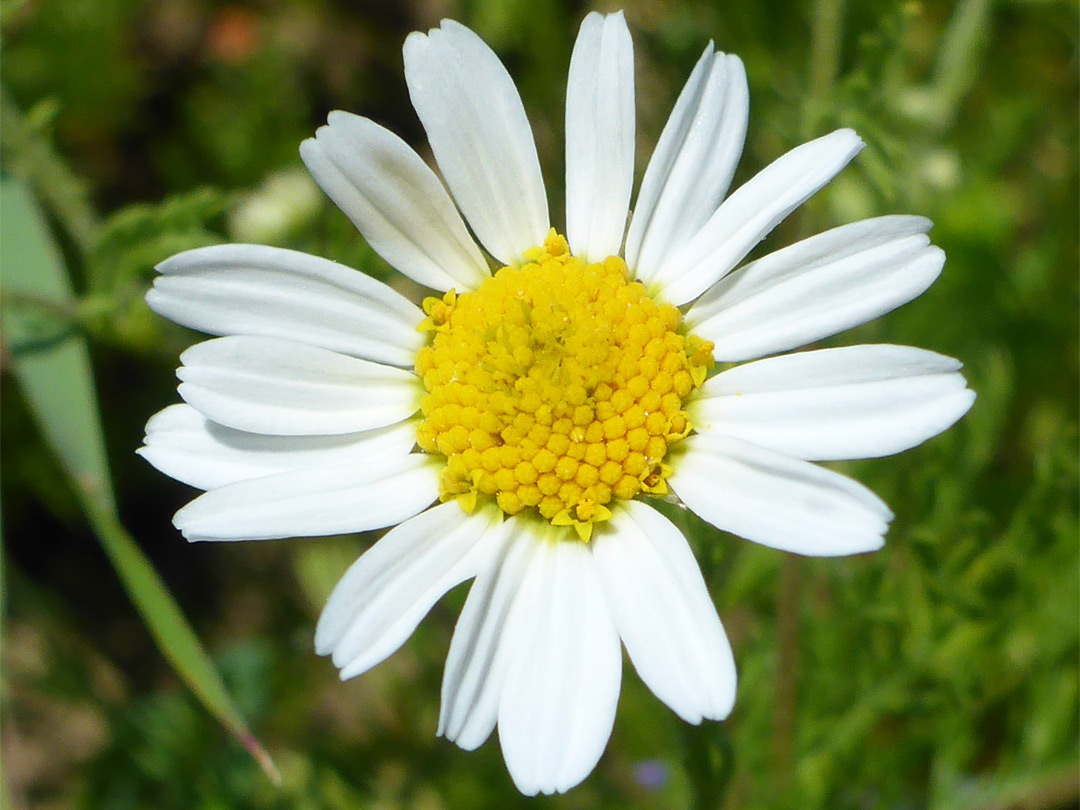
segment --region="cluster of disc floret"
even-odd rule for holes
[[[442,454],[448,460],[439,480],[442,500],[457,498],[470,513],[479,498],[493,497],[507,515],[533,508],[555,525],[573,525],[583,541],[590,539],[593,524],[612,516],[607,506],[613,499],[666,494],[670,468],[664,461],[670,447],[692,430],[682,400],[703,382],[712,362],[712,344],[679,333],[681,314],[674,306],[653,301],[640,283],[629,281],[626,263],[616,256],[588,266],[570,254],[565,239],[552,231],[543,245],[528,252],[522,267],[505,266],[473,292],[424,300],[425,319],[419,329],[434,332],[433,342],[418,353],[415,368],[425,387],[417,442],[424,452]]]

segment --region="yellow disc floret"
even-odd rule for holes
[[[593,523],[610,518],[609,502],[640,494],[665,495],[671,467],[663,462],[671,446],[692,430],[682,402],[703,381],[712,361],[712,344],[679,332],[681,316],[675,307],[652,300],[640,283],[630,281],[625,263],[617,256],[589,266],[569,254],[566,240],[552,231],[543,245],[528,252],[522,267],[505,266],[473,292],[427,299],[421,330],[434,332],[433,343],[419,351],[415,368],[426,388],[417,440],[422,450],[447,457],[440,483],[442,501],[457,498],[470,513],[479,498],[492,497],[507,515],[533,509],[556,525],[573,526],[584,541],[590,539]]]

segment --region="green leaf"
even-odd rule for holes
[[[126,206],[103,221],[92,251],[88,254],[88,279],[90,290],[95,293],[104,293],[131,285],[143,286],[143,280],[155,265],[169,256],[186,250],[219,242],[220,238],[207,228],[208,222],[223,215],[230,200],[229,196],[210,188],[200,188],[170,197],[159,203],[142,203]]]
[[[52,241],[40,211],[28,190],[15,180],[0,181],[0,223],[5,237],[0,244],[0,262],[4,269],[3,304],[4,339],[14,374],[50,448],[57,454],[73,486],[88,519],[136,607],[165,657],[206,708],[239,739],[272,779],[281,780],[266,750],[252,735],[230,697],[212,661],[152,565],[120,523],[117,515],[85,340],[61,318],[41,317],[42,309],[61,315],[74,311],[75,301],[58,251]],[[33,307],[19,306],[26,301],[35,302]]]
[[[0,264],[3,268],[4,339],[17,380],[49,444],[79,488],[97,488],[94,498],[104,503],[114,503],[86,344],[73,330],[69,316],[75,312],[75,299],[63,269],[62,259],[48,235],[42,216],[28,190],[15,180],[5,179],[0,187],[0,221],[4,237],[0,245]]]
[[[93,244],[98,223],[84,184],[52,149],[48,137],[34,125],[40,126],[48,117],[32,110],[29,116],[24,117],[9,98],[5,88],[0,85],[0,145],[2,149],[5,169],[31,185],[46,204],[49,210],[65,223],[66,232],[81,250],[88,251]]]

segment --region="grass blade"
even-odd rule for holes
[[[86,515],[125,588],[166,659],[205,707],[242,743],[272,780],[280,783],[280,776],[265,748],[252,735],[228,693],[212,661],[153,566],[121,524],[117,516],[86,343],[63,314],[74,312],[75,300],[60,258],[37,205],[25,186],[6,178],[0,185],[0,264],[3,268],[3,328],[6,357],[49,447],[56,453],[73,486]]]

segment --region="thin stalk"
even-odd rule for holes
[[[686,755],[684,764],[694,788],[691,803],[692,810],[720,810],[724,807],[727,791],[734,773],[734,752],[725,723],[716,724],[707,722],[697,726],[686,725],[683,729]]]
[[[781,793],[786,792],[792,784],[794,770],[800,635],[799,621],[804,562],[796,556],[787,556],[782,563],[776,601],[778,654],[776,674],[772,750],[774,786]],[[813,7],[808,92],[802,111],[800,131],[802,141],[817,136],[824,110],[829,108],[838,73],[844,8],[844,0],[819,0]],[[799,238],[805,238],[813,229],[809,214],[803,209],[798,225]]]
[[[42,295],[22,290],[13,290],[0,286],[0,299],[5,303],[18,306],[25,306],[44,311],[68,321],[75,321],[79,319],[79,310],[76,304],[69,301],[61,301]]]
[[[800,132],[801,140],[805,141],[821,133],[816,132],[825,110],[830,108],[830,102],[838,71],[844,4],[843,0],[820,0],[814,4],[814,16],[812,21],[810,62],[808,66],[809,78],[808,92],[804,102]]]
[[[798,672],[800,653],[800,636],[799,619],[802,584],[802,559],[789,554],[782,562],[776,603],[777,615],[777,637],[778,651],[775,692],[773,708],[773,737],[772,742],[773,784],[781,794],[791,786],[794,768]]]

